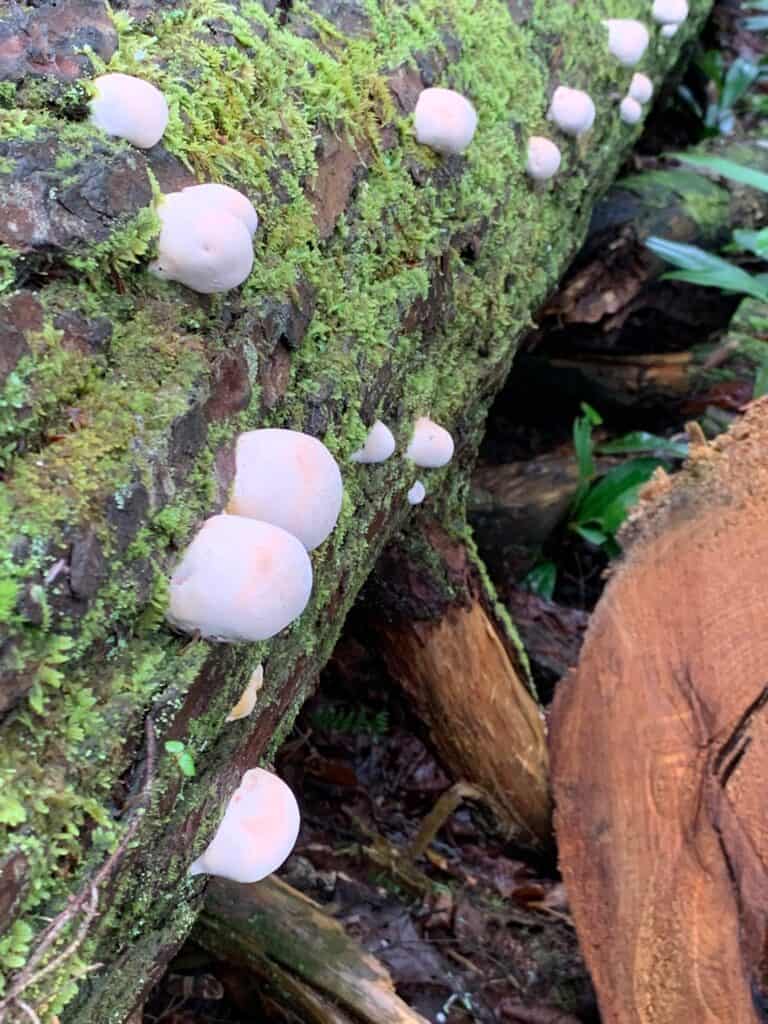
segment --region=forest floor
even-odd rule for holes
[[[443,1024],[597,1024],[599,1017],[554,861],[512,846],[500,835],[489,812],[479,804],[463,802],[416,865],[427,885],[410,889],[369,857],[371,846],[382,841],[403,852],[426,816],[452,782],[432,752],[423,729],[381,662],[368,652],[364,606],[354,612],[314,698],[304,708],[278,759],[277,770],[296,792],[303,818],[300,838],[280,877],[316,901],[389,970],[401,998],[428,1020]],[[601,593],[609,556],[562,525],[547,538],[539,555],[556,567],[556,578],[546,597],[521,584],[530,567],[494,563],[493,551],[482,551],[500,595],[521,630],[543,701],[549,702],[556,680],[575,663],[590,613]],[[548,376],[545,390],[530,371],[530,354],[540,358],[567,349],[579,328],[563,329],[558,318],[542,318],[543,327],[524,344],[514,372],[491,412],[481,463],[485,465],[576,459],[571,431],[586,396],[558,389],[557,377]],[[280,997],[236,967],[215,962],[197,946],[185,945],[145,1007],[143,1024],[297,1024],[301,1020]],[[653,300],[627,318],[613,349],[625,352],[680,351],[725,332],[736,300],[691,286],[657,283]],[[594,428],[594,441],[606,441],[641,429],[681,443],[686,420],[705,417],[711,433],[725,428],[751,394],[715,392],[666,406],[599,408],[604,422]],[[658,153],[690,145],[701,138],[701,123],[673,92],[659,102],[627,171],[653,167]],[[743,32],[738,2],[718,3],[701,46],[721,53],[726,66],[740,55],[755,60],[755,38]],[[714,83],[693,65],[682,84],[703,108],[713,101]]]

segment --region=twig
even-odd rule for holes
[[[410,862],[414,862],[425,853],[440,829],[466,798],[481,801],[487,800],[485,794],[473,786],[460,780],[442,794],[433,808],[424,819],[416,835],[404,854],[404,859]]]
[[[109,879],[126,851],[138,828],[143,812],[149,804],[151,785],[154,778],[156,755],[156,738],[152,719],[148,716],[145,723],[146,753],[145,776],[139,800],[129,825],[115,849],[91,879],[87,881],[78,894],[69,899],[66,907],[49,924],[40,937],[37,947],[22,970],[16,975],[0,1004],[0,1024],[5,1021],[6,1011],[14,1004],[39,1024],[39,1020],[31,1007],[18,997],[21,993],[55,970],[76,952],[86,937],[88,929],[97,914],[100,885]],[[65,949],[46,965],[37,970],[38,965],[64,929],[82,910],[84,915],[75,937]]]

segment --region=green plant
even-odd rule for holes
[[[319,708],[311,714],[311,721],[315,727],[325,731],[352,734],[365,734],[380,736],[385,735],[389,728],[389,714],[385,711],[370,713],[363,708],[352,708],[342,705],[327,705]]]
[[[762,75],[760,65],[743,57],[736,58],[727,68],[721,51],[711,50],[699,55],[694,63],[711,83],[713,97],[703,109],[690,89],[684,85],[679,86],[678,94],[702,121],[704,138],[732,134],[736,128],[735,109]]]
[[[192,755],[183,742],[176,740],[166,740],[164,746],[165,750],[174,758],[179,769],[186,778],[193,778],[196,773],[196,766]]]

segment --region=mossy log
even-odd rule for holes
[[[402,5],[376,0],[195,0],[169,5],[156,0],[77,0],[5,7],[0,22],[0,447],[4,475],[0,495],[0,772],[0,959],[5,987],[0,1019],[19,1020],[22,1000],[46,1023],[121,1024],[195,921],[205,883],[186,872],[207,842],[242,771],[273,756],[330,652],[349,608],[385,543],[412,513],[404,497],[415,474],[400,456],[374,468],[348,462],[376,415],[391,423],[402,453],[415,416],[427,412],[454,430],[459,468],[471,465],[487,405],[509,371],[517,340],[583,239],[593,202],[608,186],[636,135],[617,116],[616,103],[632,75],[608,55],[602,18],[632,13],[628,0],[418,0]],[[163,625],[168,573],[203,519],[222,507],[231,478],[233,441],[240,430],[268,424],[300,428],[322,437],[344,467],[346,498],[338,528],[314,555],[314,598],[298,623],[270,643],[232,646],[186,642]],[[242,290],[210,299],[153,279],[145,270],[159,229],[152,196],[198,180],[222,180],[247,192],[260,212],[255,271]],[[105,137],[87,124],[87,79],[106,68],[148,77],[167,94],[171,117],[163,141],[146,153]],[[550,93],[560,83],[589,88],[599,111],[594,131],[578,144],[561,137],[563,170],[549,187],[533,188],[524,173],[526,136],[550,131],[545,120]],[[437,82],[468,93],[479,111],[479,130],[467,156],[442,159],[415,143],[409,118],[420,88]],[[710,5],[694,0],[691,18],[671,42],[655,33],[643,67],[658,79],[677,61]],[[266,680],[253,716],[226,726],[226,714],[261,661]],[[167,740],[179,740],[198,765],[192,778],[165,748]],[[459,487],[460,475],[432,472],[430,493]]]
[[[768,841],[765,826],[765,789],[768,772],[768,690],[765,665],[768,658],[768,605],[765,599],[765,566],[768,555],[768,473],[765,456],[768,439],[768,400],[763,399],[716,442],[693,444],[686,468],[670,480],[661,471],[646,489],[622,536],[623,558],[593,614],[577,670],[558,686],[551,719],[552,772],[560,862],[582,949],[594,980],[604,1024],[676,1024],[687,1019],[702,1024],[757,1024],[766,993],[765,952],[768,933]]]

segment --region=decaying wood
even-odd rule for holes
[[[662,475],[651,482],[623,537],[625,555],[592,618],[578,668],[558,690],[551,722],[552,770],[561,865],[583,951],[595,983],[605,1024],[753,1024],[760,1019],[754,999],[765,970],[768,904],[768,833],[765,828],[765,797],[768,780],[768,609],[765,568],[768,556],[768,400],[760,400],[721,440],[693,446],[687,468],[671,482]]]
[[[403,687],[430,728],[431,737],[447,770],[456,778],[466,780],[485,792],[501,821],[525,842],[545,843],[550,835],[550,812],[543,716],[529,688],[527,670],[500,620],[479,569],[463,542],[450,537],[436,521],[428,520],[411,543],[404,538],[391,546],[381,559],[368,592],[369,619],[392,677]]]
[[[205,908],[195,928],[195,939],[215,955],[269,975],[277,982],[289,972],[340,1005],[342,1012],[349,1011],[356,1019],[373,1024],[426,1024],[425,1019],[406,1005],[395,993],[393,982],[386,968],[346,935],[341,925],[323,912],[320,906],[273,876],[260,883],[245,886],[218,879],[212,881],[207,890]],[[331,1024],[334,1018],[317,1016],[321,1024]],[[265,962],[279,967],[275,973]],[[322,1003],[318,1003],[318,1013],[322,1014]]]

